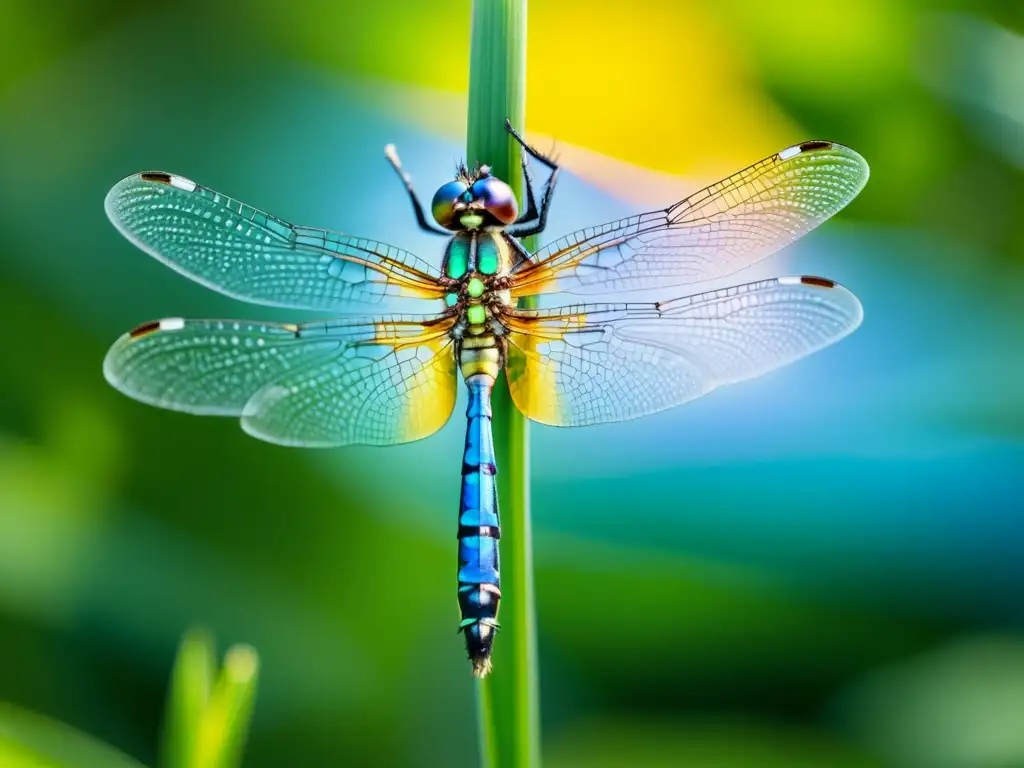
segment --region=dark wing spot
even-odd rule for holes
[[[836,284],[835,282],[826,278],[811,276],[801,276],[801,283],[825,288],[834,288]]]
[[[146,181],[171,185],[172,178],[170,174],[162,172],[144,172],[139,175],[143,181]]]
[[[805,152],[817,150],[831,149],[834,146],[832,142],[816,140],[804,142],[799,145],[801,152]]]
[[[130,331],[129,335],[132,339],[136,339],[159,330],[161,325],[160,321],[152,321],[140,325],[134,329]]]

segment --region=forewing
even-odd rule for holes
[[[352,303],[375,305],[386,296],[438,299],[444,295],[435,269],[409,253],[381,243],[314,228],[297,226],[182,177],[162,172],[148,172],[129,176],[111,188],[104,206],[112,222],[132,243],[177,271],[206,286],[232,297],[260,304],[312,310],[347,311]]]
[[[625,420],[653,413],[694,399],[722,385],[750,379],[787,364],[843,338],[859,325],[862,315],[860,303],[852,293],[830,280],[811,277],[780,277],[654,304],[593,304],[543,310],[515,310],[505,320],[509,328],[506,368],[512,397],[518,408],[532,420],[556,426],[577,426]]]
[[[447,317],[394,316],[381,318],[350,318],[297,325],[226,320],[187,320],[172,318],[145,324],[118,339],[103,362],[107,381],[129,396],[156,406],[193,413],[242,417],[244,429],[257,437],[274,443],[302,446],[332,446],[356,443],[382,445],[408,442],[431,434],[445,424],[454,406],[456,386],[453,346],[447,333],[453,321]]]
[[[514,274],[513,297],[561,291],[583,294],[677,286],[714,279],[742,270],[785,247],[838,212],[858,194],[868,179],[868,165],[856,151],[832,142],[812,141],[789,147],[661,211],[650,212],[573,233],[541,249]]]

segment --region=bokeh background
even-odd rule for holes
[[[741,278],[798,272],[827,275],[851,287],[866,307],[863,328],[839,345],[774,374],[642,421],[580,430],[533,429],[535,547],[545,755],[550,767],[609,766],[1011,768],[1024,765],[1024,257],[1024,14],[1015,2],[859,0],[841,6],[689,0],[530,1],[527,132],[543,149],[555,140],[567,169],[547,231],[555,235],[675,200],[784,146],[815,137],[855,146],[872,165],[870,185],[835,221]],[[475,766],[473,689],[455,626],[454,571],[461,419],[425,442],[389,449],[294,451],[252,441],[232,422],[157,411],[122,397],[102,380],[105,347],[135,323],[167,315],[283,318],[282,313],[240,304],[190,283],[131,247],[104,218],[102,196],[118,178],[141,169],[173,170],[293,221],[364,234],[439,260],[438,242],[418,232],[381,149],[394,141],[424,194],[448,178],[463,152],[470,6],[468,0],[359,3],[57,1],[6,0],[0,9],[0,556],[0,699],[64,720],[151,765],[155,757],[166,679],[180,634],[195,623],[260,650],[263,671],[247,766]]]

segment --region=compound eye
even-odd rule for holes
[[[449,230],[456,230],[460,228],[454,206],[469,191],[466,183],[457,180],[445,184],[438,189],[433,198],[431,207],[433,216],[437,223]]]
[[[482,202],[487,212],[503,225],[512,224],[518,217],[517,201],[510,186],[495,177],[488,176],[477,180],[471,188],[474,198]]]

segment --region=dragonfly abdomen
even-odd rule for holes
[[[498,629],[497,618],[500,596],[498,541],[500,534],[496,477],[497,472],[492,439],[490,398],[495,378],[485,373],[475,373],[465,377],[470,398],[467,414],[467,430],[463,465],[458,536],[459,541],[458,598],[462,618],[460,629],[464,633],[468,655],[476,676],[486,675],[491,669],[490,657],[494,635]],[[463,351],[463,368],[467,367]]]
[[[461,372],[466,382],[473,376],[482,375],[491,379],[493,383],[497,378],[501,365],[501,353],[497,340],[493,334],[485,333],[478,335],[467,335],[461,341],[459,360]],[[470,332],[475,329],[470,325]]]

